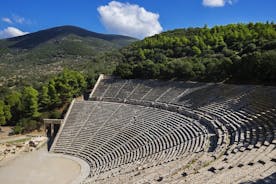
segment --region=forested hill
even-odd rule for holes
[[[44,30],[13,38],[0,40],[0,85],[11,87],[21,85],[23,84],[22,79],[26,83],[30,83],[30,81],[44,81],[49,75],[58,73],[67,67],[78,70],[82,70],[91,64],[97,67],[105,67],[110,64],[111,61],[104,61],[102,58],[100,63],[95,64],[95,60],[99,61],[98,57],[108,52],[116,51],[121,47],[126,46],[138,39],[125,36],[117,35],[110,35],[97,33],[73,26],[61,26]]]
[[[276,25],[273,23],[250,23],[248,24],[232,24],[224,26],[216,26],[212,28],[205,27],[201,28],[175,29],[177,30],[165,32],[155,36],[146,38],[144,40],[136,42],[129,46],[121,50],[124,59],[116,69],[116,73],[122,77],[127,78],[151,78],[170,79],[187,80],[210,81],[226,81],[238,83],[275,83],[276,79]]]

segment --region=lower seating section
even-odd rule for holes
[[[169,183],[258,183],[264,181],[271,181],[275,179],[276,145],[276,87],[268,86],[238,85],[168,81],[146,80],[124,80],[116,78],[108,77],[98,82],[98,86],[92,92],[90,101],[75,102],[55,143],[52,148],[54,152],[72,155],[85,160],[90,166],[90,176],[82,183],[154,183],[158,182]]]
[[[140,166],[145,167],[153,166],[176,159],[185,153],[194,153],[203,151],[208,141],[208,137],[206,129],[195,120],[184,116],[180,114],[159,109],[134,105],[106,102],[81,101],[73,104],[71,112],[65,125],[56,143],[52,149],[53,152],[72,155],[80,158],[88,162],[91,170],[90,176],[93,177],[112,169],[114,175],[116,168],[123,167],[116,172],[127,172]],[[128,165],[123,169],[125,165]]]

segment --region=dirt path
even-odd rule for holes
[[[71,183],[80,173],[80,165],[76,162],[69,159],[64,158],[56,156],[53,154],[48,153],[46,147],[44,147],[39,150],[29,153],[25,153],[10,161],[6,163],[0,163],[0,181],[6,184],[50,184],[48,183],[55,184],[64,184]]]
[[[25,135],[19,135],[17,136],[12,136],[4,138],[1,138],[0,140],[0,144],[8,142],[16,141],[17,140],[21,140],[27,138],[27,136]]]

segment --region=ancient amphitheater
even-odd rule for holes
[[[101,75],[98,80],[91,94],[89,101],[73,101],[51,148],[51,152],[64,154],[82,159],[90,166],[86,168],[86,175],[83,184],[102,183],[216,183],[275,183],[276,179],[276,87],[266,86],[242,85],[166,81],[148,80],[125,80]]]

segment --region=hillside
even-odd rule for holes
[[[11,86],[21,83],[22,79],[29,81],[34,78],[43,80],[43,77],[56,72],[61,71],[64,67],[68,67],[76,69],[80,69],[84,68],[96,58],[105,53],[115,51],[120,48],[127,45],[136,40],[136,39],[124,36],[116,35],[109,35],[92,32],[84,29],[72,26],[61,26],[28,34],[23,36],[8,39],[0,40],[0,84],[7,84]]]
[[[122,49],[123,60],[117,68],[116,73],[124,78],[148,78],[171,79],[185,80],[208,81],[225,81],[237,83],[271,83],[275,84],[276,78],[276,25],[273,23],[251,23],[247,24],[232,24],[224,26],[216,26],[212,28],[205,27],[201,28],[197,28],[177,29],[159,34],[134,43],[131,45]]]

